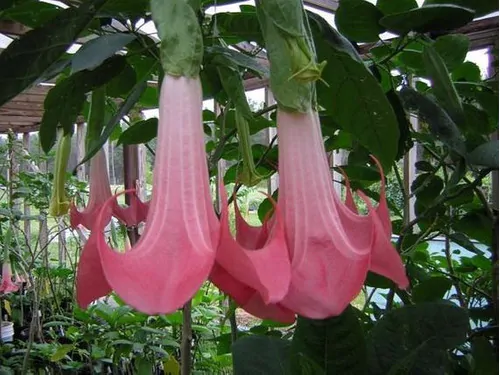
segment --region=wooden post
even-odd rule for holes
[[[25,236],[31,244],[31,224],[30,219],[25,218],[24,221],[24,230]],[[23,133],[23,148],[29,155],[30,145],[30,133]],[[25,217],[26,217],[30,216],[31,210],[30,211],[30,206],[27,199],[25,199],[24,204],[24,213]],[[25,171],[25,172],[29,170],[29,161],[24,161],[22,167],[23,171]]]
[[[124,185],[125,189],[137,189],[138,185],[138,180],[140,180],[139,171],[139,163],[138,150],[137,145],[123,145],[123,155],[124,177]],[[132,246],[138,241],[139,237],[138,228],[136,227],[127,229],[129,238]],[[130,206],[130,197],[127,193],[125,196],[125,203]]]

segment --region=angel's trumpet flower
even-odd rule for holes
[[[201,113],[202,103],[201,83],[199,78],[177,77],[166,74],[161,87],[159,124],[152,196],[144,233],[138,243],[125,253],[118,253],[109,248],[103,235],[105,221],[115,197],[108,200],[98,216],[89,241],[96,241],[105,277],[110,286],[125,302],[139,310],[151,314],[173,312],[187,302],[207,278],[213,265],[219,237],[219,224],[213,208],[208,181],[208,170],[205,152]]]
[[[103,205],[112,195],[109,180],[105,151],[102,149],[91,159],[90,166],[90,194],[89,201],[86,207],[83,211],[79,211],[73,203],[70,209],[70,223],[73,228],[82,225],[90,231],[95,222],[96,216]],[[118,218],[127,225],[136,225],[144,220],[147,214],[147,204],[140,201],[136,194],[131,194],[131,203],[129,207],[121,207],[115,201],[113,205],[112,215]]]
[[[364,195],[360,194],[370,207],[368,216],[359,216],[343,203],[331,185],[331,178],[324,148],[318,115],[312,110],[306,113],[291,113],[279,109],[277,122],[280,146],[279,163],[280,187],[279,206],[284,214],[286,234],[292,267],[292,278],[288,294],[281,303],[292,311],[309,318],[320,319],[340,314],[360,291],[370,267],[376,272],[393,279],[400,287],[405,287],[409,284],[401,260],[393,247],[387,244],[387,231],[379,216],[382,216],[382,209],[376,212]]]
[[[18,285],[12,281],[12,271],[10,262],[8,260],[4,260],[4,262],[2,266],[2,276],[0,286],[0,293],[6,294],[9,293],[15,292],[19,290],[19,285]]]

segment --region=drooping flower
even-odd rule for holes
[[[152,196],[144,233],[138,243],[125,253],[118,253],[109,248],[103,234],[106,218],[115,198],[109,199],[97,217],[89,242],[96,241],[105,278],[111,287],[124,301],[141,311],[152,314],[173,312],[191,298],[208,276],[213,265],[219,237],[219,224],[213,208],[208,181],[208,169],[206,161],[202,123],[202,93],[200,78],[176,77],[166,74],[161,87],[159,124]]]
[[[236,240],[230,232],[227,205],[223,205],[221,216],[221,231],[219,244],[216,255],[216,263],[240,283],[258,292],[264,304],[273,304],[281,301],[288,291],[291,276],[290,271],[290,262],[287,249],[281,212],[276,209],[274,222],[272,228],[268,228],[267,223],[261,229],[249,226],[244,220],[239,211],[237,203],[235,200],[236,222]],[[221,199],[223,203],[227,201],[225,189],[221,185]]]
[[[0,293],[8,294],[9,293],[15,292],[19,290],[19,285],[18,285],[12,281],[12,271],[10,262],[7,260],[5,260],[2,266],[2,276],[0,286]]]
[[[376,212],[366,199],[369,209],[368,216],[358,215],[343,203],[331,185],[331,179],[324,148],[318,114],[312,110],[307,113],[289,112],[279,109],[278,116],[280,195],[277,204],[284,214],[286,235],[292,266],[292,278],[288,294],[281,303],[289,309],[309,318],[320,319],[340,314],[360,291],[369,269],[388,277],[404,288],[409,284],[400,257],[390,243],[390,220],[387,228],[387,218],[380,218],[388,213],[381,205]]]

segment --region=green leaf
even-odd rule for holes
[[[379,24],[379,20],[383,17],[383,13],[373,4],[363,0],[351,0],[349,1],[341,1],[339,6],[335,14],[335,22],[339,32],[351,40],[358,42],[374,42],[379,40],[379,34],[383,33],[386,30]]]
[[[489,340],[484,337],[476,336],[472,340],[472,345],[473,367],[472,375],[494,375],[498,374],[498,362],[497,351],[490,342]]]
[[[103,85],[115,76],[121,72],[125,65],[125,58],[122,56],[113,56],[96,69],[91,71],[87,70],[79,72],[59,82],[55,87],[50,90],[45,99],[44,104],[44,112],[40,129],[40,142],[43,150],[47,153],[52,147],[56,139],[57,128],[60,126],[64,129],[65,134],[73,132],[73,129],[76,118],[81,112],[85,101],[85,94]],[[62,101],[65,106],[60,106]]]
[[[436,138],[448,146],[450,150],[455,152],[462,156],[466,155],[466,146],[462,134],[456,125],[446,112],[433,100],[429,97],[407,87],[403,87],[399,94],[405,108],[417,112],[421,120],[428,124],[431,132]]]
[[[149,142],[157,136],[158,124],[158,118],[151,118],[146,120],[140,121],[134,124],[128,128],[120,135],[117,145],[124,144],[140,144]]]
[[[416,0],[400,0],[396,1],[392,0],[377,0],[376,6],[385,15],[396,13],[400,13],[403,12],[408,11],[414,8],[418,8],[418,4],[417,4]]]
[[[497,169],[499,168],[499,140],[492,140],[479,146],[469,153],[467,158],[470,163],[474,165],[479,165]]]
[[[431,78],[433,91],[438,101],[444,108],[449,115],[458,126],[462,126],[465,121],[463,110],[459,96],[452,82],[448,71],[443,60],[434,47],[429,45],[424,48],[423,57],[424,63]]]
[[[75,345],[73,344],[66,344],[58,347],[56,351],[55,351],[49,359],[53,362],[57,362],[63,359],[70,352],[75,349]]]
[[[490,246],[492,242],[493,225],[493,221],[488,217],[484,211],[480,210],[475,210],[473,211],[467,212],[464,216],[452,224],[453,229],[457,232],[462,233],[488,246]]]
[[[91,102],[89,111],[89,115],[87,121],[87,129],[85,139],[85,149],[88,151],[93,143],[99,138],[102,131],[102,127],[104,126],[106,107],[106,92],[104,87],[100,87],[92,91],[91,98]]]
[[[404,12],[388,15],[380,19],[380,24],[390,31],[403,35],[411,31],[414,31],[422,33],[453,30],[467,24],[473,20],[474,12],[466,8],[453,5],[431,5],[414,9]]]
[[[324,19],[309,13],[319,61],[329,61],[323,72],[322,78],[328,83],[329,87],[322,84],[317,85],[318,102],[342,129],[352,134],[354,138],[378,158],[386,170],[392,165],[398,151],[399,127],[395,114],[390,103],[376,79],[369,71],[352,47],[349,42],[328,25]]]
[[[466,8],[468,8],[475,11],[475,17],[479,17],[493,12],[498,11],[498,2],[489,0],[425,0],[424,5],[425,6],[440,4],[452,4]]]
[[[412,293],[413,301],[417,303],[426,302],[430,302],[442,299],[445,295],[447,291],[451,288],[452,284],[451,280],[443,276],[435,276],[427,279],[423,281],[418,284],[413,288]]]
[[[95,142],[94,147],[86,153],[85,157],[79,163],[79,165],[89,160],[100,150],[119,122],[124,116],[128,114],[139,98],[147,86],[147,82],[144,80],[137,83],[127,98],[122,104],[117,112],[110,120],[106,125],[103,130],[101,136],[97,142]]]
[[[461,34],[449,34],[437,38],[434,44],[434,48],[441,57],[447,68],[450,71],[454,69],[463,63],[469,50],[470,44],[469,38],[465,35]]]
[[[35,82],[51,65],[64,55],[66,51],[93,18],[96,12],[107,0],[90,0],[85,2],[78,8],[69,8],[61,12],[49,23],[28,32],[18,39],[14,40],[0,55],[0,106],[4,104]]]
[[[367,274],[366,280],[365,281],[365,285],[368,286],[376,288],[387,289],[393,287],[394,283],[390,280],[382,276],[377,274],[370,271]]]
[[[368,350],[369,366],[373,375],[401,374],[414,374],[441,375],[445,373],[446,357],[446,350],[454,348],[465,341],[469,325],[467,312],[459,307],[450,303],[423,303],[416,305],[409,305],[390,311],[383,316],[371,330],[368,335]]]
[[[455,67],[451,73],[452,79],[454,81],[460,81],[481,82],[481,72],[479,66],[473,62],[467,61]]]
[[[115,77],[107,83],[106,90],[106,94],[110,97],[119,98],[126,97],[137,82],[137,78],[135,70],[132,66],[127,63],[122,72]]]
[[[429,173],[425,173],[417,176],[413,182],[412,181],[411,189],[421,203],[428,205],[432,203],[440,194],[444,186],[444,182],[439,176]]]
[[[256,42],[262,45],[263,41],[262,34],[255,10],[254,8],[252,11],[225,13],[217,13],[217,17],[214,17],[212,23],[216,23],[219,35],[227,44],[236,44],[243,41],[252,42]]]
[[[256,74],[261,77],[269,77],[269,71],[268,67],[259,62],[259,58],[247,55],[240,52],[236,51],[230,49],[215,45],[216,46],[210,46],[205,48],[205,58],[211,58],[212,62],[216,64],[220,62],[224,65],[233,64],[240,67],[248,69]]]
[[[107,34],[94,39],[86,43],[74,54],[72,59],[71,59],[72,73],[87,69],[93,69],[101,64],[105,60],[113,55],[125,47],[129,43],[137,37],[133,34],[119,33]]]
[[[20,23],[31,28],[39,27],[52,19],[61,11],[61,8],[52,4],[47,3],[36,0],[31,0],[27,1],[15,2],[13,6],[7,9],[1,13],[1,19],[9,19]]]
[[[153,370],[153,366],[154,364],[149,360],[145,358],[137,357],[135,359],[135,366],[136,374],[139,375],[148,375],[152,374]]]
[[[299,317],[293,338],[291,351],[292,357],[292,374],[326,374],[363,375],[367,373],[366,350],[363,331],[357,316],[355,308],[349,306],[341,315],[323,320],[315,320]]]
[[[148,0],[108,0],[101,10],[99,15],[104,16],[110,16],[114,18],[129,20],[135,21],[139,18],[144,17],[145,12],[149,11],[150,1]]]
[[[253,375],[257,374],[264,375],[284,375],[291,374],[290,363],[290,342],[285,340],[274,337],[262,336],[246,336],[237,340],[232,346],[233,362],[233,370],[235,375]]]

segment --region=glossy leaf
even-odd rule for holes
[[[371,42],[378,41],[379,37],[379,34],[383,33],[385,30],[379,23],[380,18],[382,18],[383,14],[376,6],[369,2],[362,0],[351,0],[349,1],[341,1],[339,6],[335,13],[335,22],[340,33],[349,39],[358,42]]]
[[[435,276],[427,279],[423,281],[418,284],[413,288],[412,293],[413,301],[417,303],[426,302],[430,302],[442,299],[447,291],[451,289],[452,283],[450,279],[446,277],[442,276]]]
[[[20,23],[31,28],[35,28],[40,26],[49,21],[61,11],[61,8],[55,5],[35,0],[28,0],[30,1],[14,2],[14,5],[2,12],[1,17],[4,19],[9,19]]]
[[[366,350],[363,332],[355,308],[349,306],[340,316],[322,320],[315,320],[299,317],[292,343],[292,374],[317,374],[321,373],[327,375],[341,374],[350,375],[362,375],[367,373]]]
[[[286,375],[291,374],[290,361],[290,341],[274,337],[264,336],[247,336],[237,340],[232,347],[234,375],[253,375],[257,374],[266,375]]]
[[[56,139],[57,127],[63,127],[65,134],[71,133],[77,117],[81,112],[85,101],[85,94],[105,84],[116,75],[119,74],[125,65],[125,58],[122,56],[117,56],[107,60],[98,68],[91,71],[87,70],[79,72],[59,82],[55,87],[50,90],[45,99],[44,104],[44,112],[40,129],[40,141],[42,148],[46,153],[51,149]],[[62,101],[65,106],[60,106]]]
[[[469,38],[465,35],[461,34],[449,34],[437,38],[434,44],[434,47],[436,51],[441,57],[447,68],[450,71],[454,69],[462,63],[463,63],[466,57],[469,50],[470,44]]]
[[[425,0],[424,6],[440,4],[452,4],[466,8],[468,8],[475,11],[475,17],[479,17],[493,12],[498,11],[498,2],[493,1],[489,0]]]
[[[439,102],[453,120],[460,128],[465,122],[463,110],[459,96],[452,82],[445,64],[441,57],[433,46],[425,46],[423,54],[423,60],[428,73],[431,77],[433,92]]]
[[[493,232],[493,223],[492,219],[488,217],[484,211],[480,210],[474,210],[468,212],[462,217],[452,224],[453,229],[457,232],[462,233],[473,239],[477,240],[483,244],[490,246],[492,242]]]
[[[469,325],[467,312],[454,304],[448,303],[424,303],[417,305],[409,305],[390,311],[379,320],[368,334],[368,353],[370,374],[376,375],[399,374],[404,373],[434,375],[444,374],[447,360],[445,350],[453,348],[465,341]]]
[[[499,167],[499,140],[493,140],[481,145],[472,151],[468,156],[468,160],[471,164],[484,166],[496,169],[500,168]]]
[[[431,132],[436,138],[448,146],[452,150],[460,155],[465,156],[466,152],[465,144],[461,133],[457,126],[444,110],[434,101],[429,97],[407,87],[404,87],[399,94],[405,108],[409,110],[416,111],[422,120],[428,124]]]
[[[93,18],[95,14],[107,0],[90,0],[85,2],[78,8],[69,8],[61,12],[49,23],[28,32],[18,39],[14,40],[0,55],[0,105],[2,105],[31,85],[55,62],[60,58]]]
[[[389,101],[375,78],[365,66],[349,42],[328,25],[325,20],[309,13],[319,61],[327,60],[328,62],[323,72],[322,78],[328,83],[329,87],[321,83],[317,85],[318,102],[343,130],[347,131],[372,153],[376,156],[385,168],[389,168],[396,156],[398,148],[399,133],[397,120]]]
[[[155,138],[157,134],[158,124],[158,118],[151,118],[149,119],[137,122],[127,129],[120,135],[117,145],[124,144],[139,144],[146,143],[150,141]]]
[[[124,48],[126,45],[137,37],[133,34],[117,33],[115,34],[107,34],[94,39],[84,44],[73,56],[71,61],[72,73],[87,69],[91,70],[100,65],[103,61],[112,56],[117,52]]]
[[[380,19],[380,24],[388,30],[402,35],[412,31],[423,33],[430,32],[445,31],[452,30],[465,25],[473,20],[474,12],[466,8],[453,5],[444,4],[442,5],[431,5],[414,9],[404,12],[388,15]]]
[[[397,1],[389,0],[377,0],[376,7],[381,10],[384,15],[403,12],[419,7],[416,0],[401,0]]]

